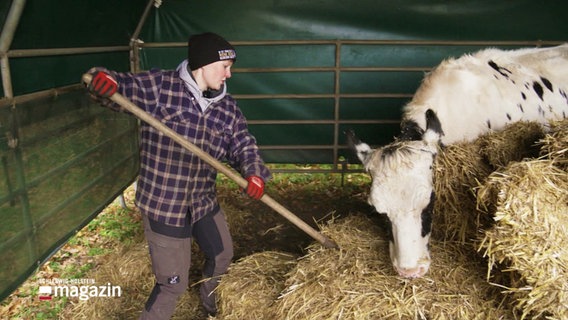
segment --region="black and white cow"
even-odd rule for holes
[[[465,141],[471,141],[488,132],[502,129],[508,124],[518,121],[535,121],[545,124],[550,120],[568,118],[568,43],[561,46],[546,48],[531,48],[505,51],[497,49],[486,49],[470,55],[444,61],[426,76],[413,98],[404,108],[400,136],[391,144],[375,149],[360,141],[353,132],[347,132],[348,142],[373,178],[368,202],[379,212],[387,215],[391,226],[390,257],[395,269],[402,277],[411,278],[421,277],[428,271],[430,264],[429,242],[434,201],[433,170],[434,160],[440,146]]]

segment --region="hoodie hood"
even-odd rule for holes
[[[197,100],[202,112],[205,112],[210,105],[221,100],[225,97],[226,93],[226,84],[223,85],[220,90],[209,90],[202,92],[199,87],[189,70],[188,64],[188,60],[186,59],[178,65],[176,69],[179,73],[181,78],[184,82],[186,86],[191,93]]]

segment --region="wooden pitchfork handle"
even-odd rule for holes
[[[241,188],[246,189],[248,182],[233,170],[208,154],[162,123],[127,99],[119,93],[115,93],[109,98],[133,114],[141,120],[152,126],[182,146],[237,183]],[[306,233],[319,242],[327,248],[338,248],[337,244],[312,228],[302,220],[269,196],[265,194],[259,199]],[[88,85],[91,81],[93,77],[89,74],[84,74],[82,80]]]

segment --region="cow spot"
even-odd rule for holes
[[[490,60],[488,63],[490,67],[497,71],[500,74],[504,77],[507,78],[510,76],[508,75],[513,73],[512,72],[506,68],[500,66],[495,63],[494,61]]]
[[[533,82],[533,89],[538,96],[543,102],[543,96],[544,92],[543,88],[537,81]]]
[[[566,100],[566,104],[568,104],[568,97],[567,93],[563,90],[561,88],[560,93],[560,95]]]
[[[541,77],[540,78],[541,80],[545,86],[549,91],[553,92],[553,88],[552,84],[547,78]]]
[[[434,207],[435,203],[435,192],[432,192],[431,194],[429,203],[426,208],[424,208],[421,214],[422,228],[421,233],[422,237],[424,237],[430,234],[432,229],[432,224]]]

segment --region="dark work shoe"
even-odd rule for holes
[[[209,310],[202,305],[200,309],[200,313],[201,313],[204,315],[205,319],[214,319],[217,315],[218,314],[217,310]]]
[[[211,301],[203,302],[202,300],[202,307],[206,314],[211,317],[214,317],[218,314],[217,309],[215,304],[211,305],[211,303],[206,303]]]

